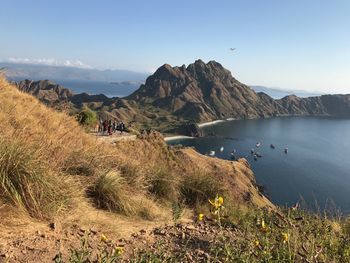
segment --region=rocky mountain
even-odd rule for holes
[[[118,98],[108,98],[102,95],[75,94],[65,89],[47,81],[32,82],[26,81],[19,83],[19,89],[31,93],[46,102],[51,101],[68,100],[74,108],[90,107],[105,116],[118,118],[128,122],[134,122],[143,127],[157,128],[163,131],[176,132],[188,130],[188,122],[198,123],[215,120],[232,118],[237,119],[266,118],[265,117],[298,115],[307,116],[327,116],[350,117],[350,95],[325,95],[306,98],[302,98],[292,95],[276,100],[264,93],[257,93],[247,85],[241,83],[233,77],[231,73],[220,64],[214,61],[206,63],[198,60],[188,66],[172,67],[167,64],[163,65],[152,75],[148,77],[145,83],[131,95],[122,99]],[[191,129],[191,133],[197,133]]]
[[[74,95],[70,90],[56,84],[48,80],[36,81],[34,81],[26,79],[26,80],[18,82],[17,85],[18,89],[24,92],[29,93],[33,95],[41,100],[47,104],[52,104],[68,100]]]

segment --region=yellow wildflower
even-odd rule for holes
[[[260,245],[260,244],[259,240],[257,240],[254,242],[256,247],[259,247]]]
[[[257,220],[256,225],[256,226],[260,226],[261,225],[261,221],[260,218],[257,218],[256,222]]]
[[[109,240],[107,238],[103,233],[101,236],[101,241],[105,243]]]
[[[261,221],[260,227],[262,232],[267,232],[268,230],[268,228],[263,218]]]
[[[282,241],[284,244],[289,241],[289,234],[287,233],[282,233]]]
[[[224,201],[223,197],[217,195],[214,200],[215,201],[209,200],[209,202],[210,204],[216,208],[214,209],[217,209],[221,207]]]
[[[222,198],[221,196],[217,198],[217,202],[221,207],[224,201],[223,196]]]
[[[200,221],[202,221],[204,218],[204,214],[200,213],[198,216],[197,220]]]
[[[123,254],[124,252],[124,248],[119,246],[116,246],[115,249],[115,254],[118,255],[118,256]]]

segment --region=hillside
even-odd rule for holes
[[[85,132],[74,119],[47,107],[32,96],[20,91],[0,77],[0,180],[0,262],[13,262],[171,262],[350,262],[350,241],[349,222],[341,218],[323,215],[311,215],[296,207],[284,210],[275,206],[258,191],[252,171],[245,159],[232,162],[204,156],[189,148],[175,148],[167,146],[159,132],[143,133],[134,140],[117,142],[113,145],[97,139]]]
[[[127,123],[135,123],[140,128],[154,128],[164,132],[178,133],[184,130],[182,126],[189,122],[197,123],[230,118],[239,119],[262,118],[278,116],[293,116],[297,115],[308,116],[323,116],[350,117],[350,95],[326,95],[304,98],[300,98],[292,95],[276,100],[264,93],[257,93],[234,78],[231,73],[215,61],[211,61],[206,64],[200,60],[185,67],[172,67],[166,64],[162,66],[152,75],[148,77],[145,83],[131,95],[123,99],[115,98],[108,98],[103,95],[71,94],[63,99],[68,101],[73,111],[84,107],[88,107],[99,112],[104,117],[120,119]],[[69,94],[69,91],[63,92],[64,88],[57,89],[55,85],[44,82],[35,82],[25,81],[19,83],[20,89],[29,92],[48,104],[47,99],[48,95],[40,94],[38,88],[51,93],[52,102],[59,102],[61,97],[60,93]]]
[[[246,160],[242,159],[236,162],[225,161],[200,155],[192,149],[178,149],[167,146],[160,134],[154,132],[141,134],[135,141],[121,141],[113,145],[101,142],[84,131],[74,119],[47,107],[32,96],[21,92],[3,78],[0,78],[0,139],[1,143],[0,160],[0,226],[2,233],[0,240],[0,257],[22,262],[27,258],[34,262],[51,260],[59,250],[66,259],[70,247],[79,245],[79,229],[97,229],[93,232],[105,233],[117,239],[140,229],[146,229],[172,222],[173,215],[177,210],[173,207],[180,207],[182,211],[186,211],[182,220],[191,220],[193,215],[208,209],[207,200],[219,194],[236,207],[265,207],[274,210],[274,205],[259,192],[252,172]]]

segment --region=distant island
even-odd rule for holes
[[[300,90],[288,90],[277,88],[268,87],[257,85],[250,85],[250,86],[254,91],[258,93],[261,92],[268,94],[271,97],[275,99],[280,99],[286,96],[291,95],[295,95],[299,97],[308,97],[325,95],[319,92],[311,92]]]
[[[144,83],[140,81],[122,81],[120,82],[110,82],[110,84],[119,86],[120,85],[127,86],[136,85],[140,85]]]
[[[165,64],[157,69],[155,73],[147,78],[146,82],[139,87],[135,92],[124,98],[109,98],[102,94],[98,95],[76,94],[65,88],[49,81],[33,81],[27,80],[16,83],[19,89],[34,95],[47,104],[52,105],[62,104],[62,102],[69,102],[70,109],[74,112],[84,107],[97,111],[103,118],[116,118],[125,122],[133,122],[140,128],[152,128],[168,133],[191,135],[197,135],[196,127],[189,125],[189,123],[200,123],[223,119],[244,119],[263,118],[283,116],[323,116],[350,117],[350,95],[325,95],[306,98],[301,98],[294,95],[285,96],[281,99],[274,99],[262,92],[257,93],[251,88],[235,79],[228,70],[216,61],[205,63],[200,59],[187,66],[175,67]]]

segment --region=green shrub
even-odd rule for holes
[[[77,118],[79,123],[86,126],[92,126],[96,124],[98,120],[97,121],[97,116],[96,112],[91,110],[92,109],[87,108],[78,113],[78,114]]]

